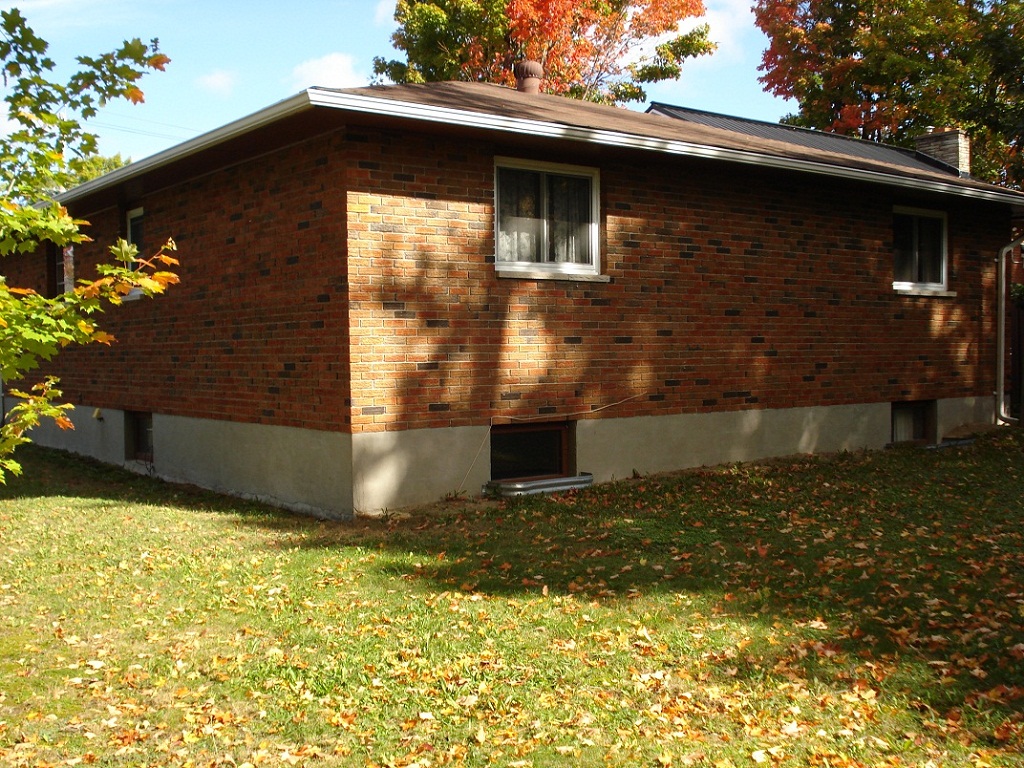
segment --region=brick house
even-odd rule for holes
[[[919,153],[658,105],[648,115],[472,82],[334,90],[314,88],[233,124],[85,184],[63,198],[73,214],[89,221],[94,245],[75,250],[75,270],[83,275],[116,236],[129,236],[147,247],[173,235],[179,246],[181,284],[159,299],[127,303],[102,321],[119,341],[109,348],[68,349],[53,367],[74,410],[75,432],[41,429],[36,440],[142,470],[330,517],[432,501],[452,492],[476,492],[491,479],[589,474],[596,480],[785,454],[881,447],[896,440],[937,440],[960,424],[993,421],[997,350],[997,275],[993,260],[1010,239],[1013,219],[1024,211],[1024,195],[984,184]],[[36,256],[5,260],[9,282],[44,289],[59,278],[59,264]]]

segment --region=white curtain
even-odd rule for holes
[[[498,168],[498,213],[497,258],[499,262],[559,263],[588,264],[592,261],[590,232],[591,222],[591,180],[586,177],[571,176],[520,169]]]

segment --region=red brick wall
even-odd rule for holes
[[[1005,215],[968,202],[949,216],[952,298],[898,296],[893,291],[889,237],[893,204],[938,207],[935,202],[868,186],[745,168],[660,159],[650,168],[637,156],[601,162],[603,271],[613,279],[607,284],[497,279],[493,269],[493,155],[500,154],[594,165],[584,157],[540,156],[499,147],[371,134],[349,158],[350,258],[353,423],[359,431],[482,424],[507,417],[624,416],[990,395],[993,387],[993,254],[1008,236]]]
[[[182,284],[163,297],[129,304],[104,318],[120,342],[110,349],[68,350],[59,366],[69,400],[103,406],[320,429],[365,431],[484,424],[513,417],[628,416],[991,395],[994,361],[994,271],[991,259],[1008,238],[1009,220],[995,208],[962,201],[956,210],[919,197],[859,184],[680,159],[610,156],[544,155],[492,144],[352,128],[125,203],[145,206],[147,237],[178,239]],[[607,284],[497,279],[493,264],[493,155],[596,165],[601,169],[602,257]],[[953,298],[897,296],[893,291],[889,236],[893,204],[948,209]],[[99,244],[114,238],[123,213],[83,211]]]
[[[172,236],[177,241],[180,283],[162,297],[129,302],[104,314],[100,323],[119,340],[109,348],[95,346],[65,350],[52,370],[61,376],[65,397],[71,402],[189,416],[345,431],[348,369],[346,291],[344,170],[339,161],[339,139],[335,136],[315,140],[139,198],[129,198],[121,209],[73,212],[92,222],[87,231],[96,243],[76,248],[77,274],[87,276],[101,251],[120,234],[125,209],[144,206],[146,242],[159,243]]]

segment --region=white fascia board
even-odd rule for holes
[[[696,144],[690,142],[519,118],[326,90],[312,89],[308,91],[313,105],[359,112],[538,137],[552,138],[618,148],[635,149],[666,154],[732,162],[760,167],[781,169],[911,189],[1005,203],[1020,207],[1024,206],[1024,196],[1006,192],[995,186],[989,189],[962,186],[954,183],[901,176],[877,171],[839,166],[821,162],[779,157],[774,155]]]

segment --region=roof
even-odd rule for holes
[[[959,175],[959,170],[929,155],[913,150],[837,134],[778,123],[773,123],[709,112],[654,101],[648,109],[648,113],[659,114],[747,135],[753,137],[778,141],[798,146],[819,149],[855,158],[905,167],[914,170],[940,170]]]
[[[793,139],[788,129],[776,130],[769,124],[719,116],[719,120],[688,120],[579,101],[558,96],[525,94],[507,87],[483,83],[447,82],[422,84],[373,86],[348,89],[311,88],[240,120],[112,172],[61,195],[64,202],[82,199],[155,171],[173,175],[173,166],[190,161],[199,166],[232,144],[277,129],[278,134],[295,135],[296,125],[311,133],[317,125],[344,124],[348,121],[410,125],[433,130],[481,132],[703,159],[815,174],[1003,203],[1024,212],[1024,194],[960,176],[943,165],[928,163],[889,148],[879,153],[851,151],[845,141]]]

